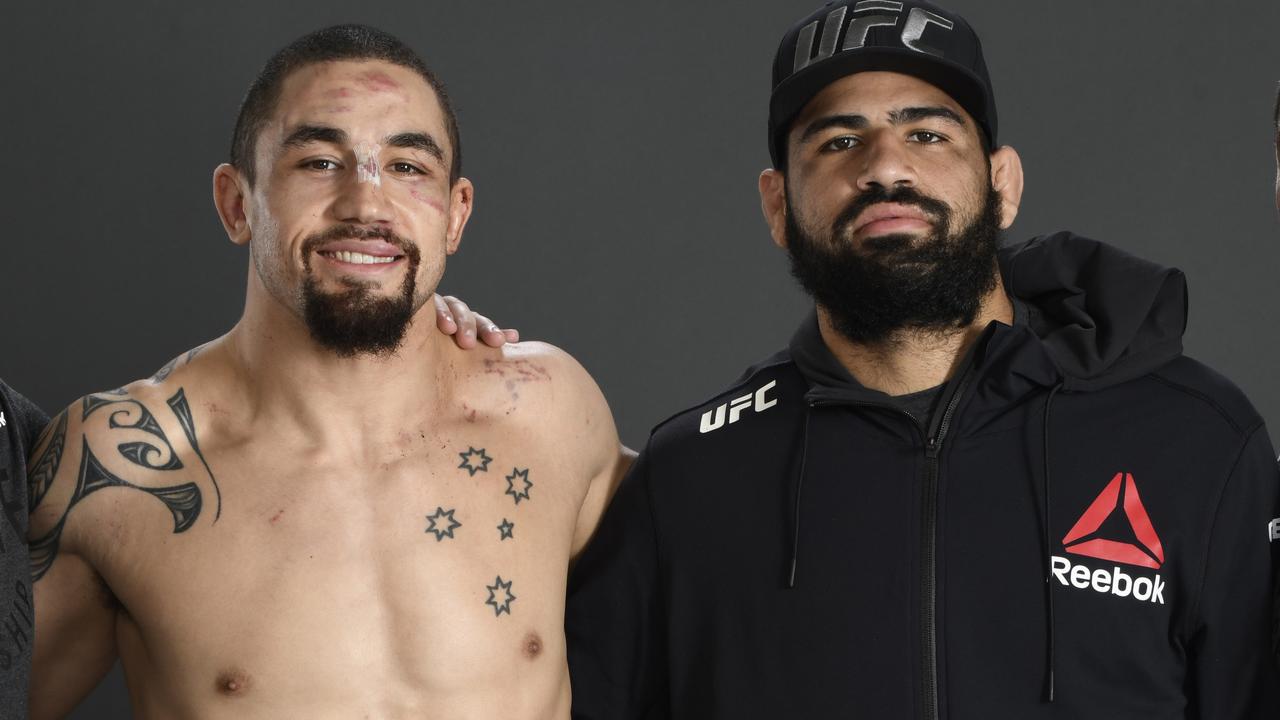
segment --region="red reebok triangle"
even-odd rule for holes
[[[1132,474],[1120,472],[1115,475],[1062,540],[1067,552],[1106,560],[1158,569],[1164,562],[1163,548],[1142,502]],[[1141,547],[1131,543],[1097,538],[1085,538],[1096,532],[1109,517],[1121,507]],[[1120,495],[1123,488],[1123,503]]]

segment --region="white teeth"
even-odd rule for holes
[[[332,258],[342,262],[354,264],[384,264],[394,262],[396,258],[394,257],[375,256],[357,252],[347,251],[339,251],[335,252],[323,253]]]

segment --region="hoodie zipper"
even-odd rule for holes
[[[922,702],[926,720],[939,720],[937,640],[936,635],[936,583],[937,561],[936,553],[939,456],[956,410],[970,382],[974,360],[972,349],[963,361],[942,413],[937,418],[936,426],[926,430],[914,415],[898,407],[889,404],[838,398],[813,398],[809,400],[810,407],[837,406],[852,406],[882,409],[907,417],[925,439],[926,474],[922,495],[922,558],[920,578],[921,605]]]
[[[948,399],[936,427],[928,437],[925,452],[927,470],[923,492],[923,501],[921,585],[921,614],[923,703],[927,720],[939,720],[936,598],[937,555],[936,551],[938,503],[939,456],[957,407],[968,385],[973,362],[971,356],[966,360],[958,380]]]

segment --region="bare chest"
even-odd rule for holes
[[[95,563],[127,612],[134,654],[193,678],[241,674],[282,689],[300,681],[313,688],[331,675],[339,688],[344,672],[401,678],[404,687],[483,687],[532,662],[563,661],[562,617],[565,576],[576,517],[588,480],[573,476],[571,459],[529,438],[475,430],[450,434],[404,433],[369,462],[342,462],[323,452],[291,452],[264,441],[207,456],[216,486],[187,530],[175,533],[153,501],[118,494],[113,503],[140,522],[115,524],[118,535]]]

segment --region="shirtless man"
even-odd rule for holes
[[[626,462],[606,403],[586,371],[557,349],[533,343],[465,351],[434,329],[431,296],[472,212],[473,185],[460,175],[456,126],[446,95],[418,57],[398,40],[367,27],[345,26],[315,32],[277,53],[259,76],[242,106],[231,160],[214,171],[214,202],[231,241],[249,247],[248,289],[243,317],[229,333],[177,358],[151,378],[80,399],[56,418],[34,452],[31,531],[37,623],[31,706],[35,718],[63,716],[90,690],[119,655],[138,718],[568,718],[570,693],[563,629],[566,568],[592,532]]]

